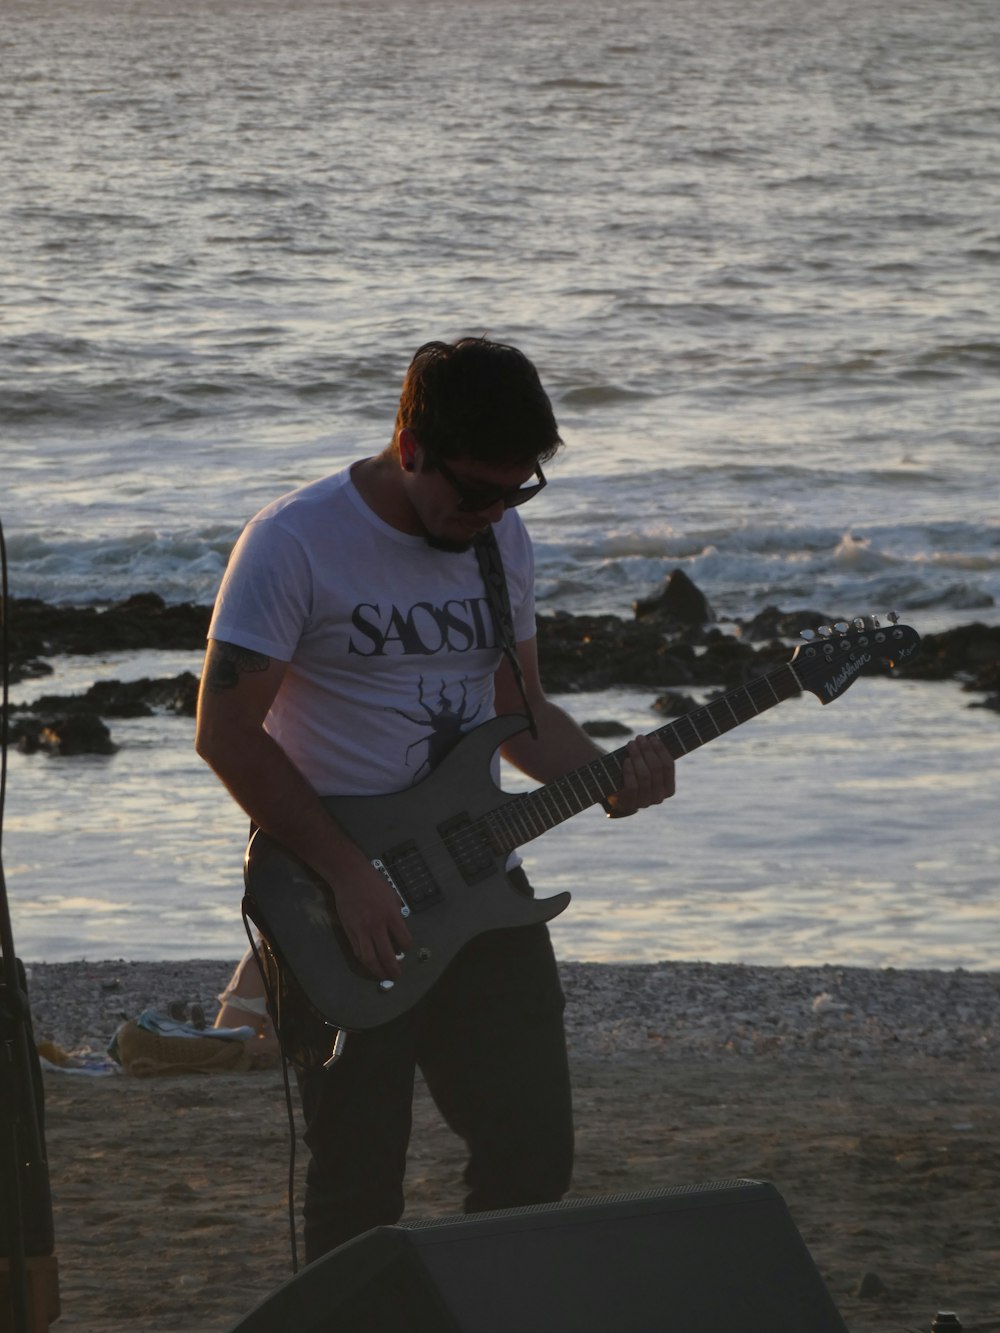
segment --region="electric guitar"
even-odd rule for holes
[[[426,993],[461,947],[481,932],[551,920],[570,903],[568,891],[537,901],[511,887],[504,870],[511,851],[620,790],[625,748],[606,754],[552,782],[518,795],[501,792],[492,779],[489,765],[497,747],[528,726],[520,714],[495,717],[466,734],[427,777],[409,789],[381,796],[324,798],[324,805],[396,891],[415,944],[401,960],[402,977],[394,982],[376,980],[359,965],[336,915],[333,894],[318,875],[260,829],[252,835],[245,858],[246,911],[314,1007],[333,1026],[348,1031],[372,1028],[401,1015]],[[920,637],[893,615],[885,628],[873,617],[805,633],[791,660],[653,731],[676,760],[806,689],[826,704],[837,698],[873,663],[897,665],[915,657]]]

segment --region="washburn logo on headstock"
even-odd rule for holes
[[[871,653],[861,653],[844,663],[833,677],[824,682],[824,690],[829,700],[833,699],[845,688],[849,685],[860,671],[873,660]]]

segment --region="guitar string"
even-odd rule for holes
[[[473,872],[490,869],[491,855],[508,853],[613,793],[621,779],[623,749],[604,756],[540,788],[518,795],[441,839],[461,871],[471,863]],[[676,759],[805,689],[808,678],[833,664],[832,645],[812,662],[798,654],[782,666],[720,696],[652,733],[660,737]],[[422,858],[418,866],[409,868],[407,885],[415,899],[440,897],[437,883]],[[714,730],[705,736],[700,728],[708,722]],[[587,788],[589,780],[597,794]]]
[[[528,840],[560,822],[565,816],[560,809],[560,802],[572,816],[617,790],[623,751],[616,751],[566,775],[543,788],[517,796],[508,804],[491,811],[477,823],[487,825],[486,836],[496,831],[489,825],[507,825],[508,838],[511,831],[518,834],[517,823],[528,833]],[[671,732],[682,755],[756,715],[782,698],[766,676],[719,698],[653,733],[662,737]],[[750,690],[761,683],[765,683],[772,697],[757,705]],[[473,842],[482,836],[482,830],[473,823],[466,841]],[[683,734],[685,727],[693,734],[694,744],[686,743]],[[742,699],[745,716],[741,718],[734,704]],[[706,721],[711,723],[712,731],[706,736],[701,733]],[[715,716],[723,708],[727,709],[732,719]],[[501,850],[512,850],[516,842],[501,844]],[[603,785],[596,777],[597,770],[606,777]],[[588,778],[596,790],[596,795],[588,787]],[[456,843],[461,850],[464,842],[460,837]]]
[[[484,849],[507,854],[616,791],[620,779],[623,750],[610,753],[542,787],[513,797],[510,801],[485,813],[442,839],[459,868],[471,860],[486,867],[479,859]],[[720,696],[650,734],[661,737],[675,760],[798,693],[810,676],[829,668],[834,654],[827,652],[811,663],[796,654],[790,662]],[[409,871],[408,883],[413,889],[427,891],[432,899],[439,887],[423,861],[418,869]],[[698,727],[707,721],[715,730],[706,737]],[[754,690],[760,694],[763,687],[769,693],[762,699],[754,699]],[[589,778],[598,793],[594,796],[586,786]],[[675,742],[676,752],[668,745],[668,736]],[[595,776],[601,771],[606,787]],[[731,722],[722,709],[729,710]],[[558,808],[561,800],[566,812]]]
[[[493,852],[508,853],[616,791],[624,750],[614,751],[538,789],[517,796],[441,838],[458,866],[480,866],[484,845]],[[679,749],[679,757],[734,728],[794,694],[801,686],[790,663],[732,690],[652,733],[662,738],[670,732]],[[424,864],[407,872],[407,884],[418,898],[424,896],[421,890],[430,889],[431,896],[438,885]],[[754,699],[753,690],[764,686],[770,694],[759,703]],[[780,693],[775,687],[775,681],[785,673],[790,678]],[[714,730],[705,737],[699,727],[709,721]],[[594,776],[601,769],[608,785],[604,787]],[[598,794],[587,791],[587,779],[592,778]],[[693,744],[685,743],[683,729],[693,734]],[[731,716],[732,722],[722,712],[721,723],[715,712],[725,708]]]
[[[463,865],[490,871],[492,855],[508,853],[615,792],[621,779],[624,749],[611,752],[537,789],[521,793],[441,838],[463,875]],[[651,733],[661,738],[675,760],[800,692],[811,675],[832,665],[832,654],[826,651],[821,659],[798,661],[799,653],[782,666],[720,696]],[[423,857],[407,871],[405,885],[399,887],[405,899],[408,889],[414,910],[440,896],[439,887]],[[708,721],[715,730],[705,737],[699,727]],[[762,699],[753,697],[764,689],[768,692]],[[598,794],[588,789],[588,779]]]

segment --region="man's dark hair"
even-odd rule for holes
[[[463,337],[452,344],[436,341],[424,344],[414,355],[405,377],[397,413],[394,443],[402,429],[411,429],[430,456],[448,459],[461,455],[498,465],[544,461],[553,456],[562,443],[551,405],[532,362],[517,348],[480,337]]]

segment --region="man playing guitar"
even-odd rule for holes
[[[461,737],[496,714],[532,713],[534,726],[504,740],[502,756],[539,782],[550,782],[603,753],[565,712],[544,695],[536,654],[532,546],[516,509],[546,486],[542,467],[562,444],[551,406],[532,363],[515,348],[476,337],[428,344],[417,352],[405,377],[392,441],[382,452],[281,498],[251,520],[236,545],[217,600],[202,681],[196,747],[255,824],[321,878],[356,966],[382,986],[399,982],[416,942],[416,924],[396,888],[338,822],[322,798],[342,795],[375,796],[409,789],[434,770]],[[418,1067],[446,1121],[468,1144],[466,1212],[554,1202],[570,1184],[573,1133],[560,984],[546,925],[539,923],[481,932],[463,946],[419,1002],[387,1022],[352,1033],[337,1063],[298,1070],[310,1159],[304,1210],[308,1262],[370,1227],[395,1222],[400,1217],[415,1071]],[[614,817],[660,803],[674,791],[673,761],[658,739],[640,736],[628,745],[621,786],[603,804]],[[473,543],[491,526],[503,561],[519,671],[505,658]],[[532,895],[515,852],[506,864],[512,894]]]

